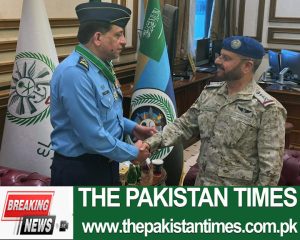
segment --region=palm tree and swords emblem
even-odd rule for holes
[[[39,117],[33,121],[22,123],[28,125],[34,123],[43,119],[49,114],[49,111],[45,112],[46,109],[49,108],[50,98],[50,86],[49,82],[52,74],[52,65],[47,64],[50,59],[45,62],[37,57],[38,58],[20,58],[15,62],[15,66],[12,78],[12,83],[8,110],[11,115],[11,118],[16,120],[12,122],[21,123],[17,120],[28,118]],[[40,116],[41,113],[44,116]]]

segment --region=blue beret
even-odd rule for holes
[[[96,2],[91,2],[80,4],[75,8],[80,24],[87,22],[96,21],[104,21],[121,27],[124,28],[127,24],[130,19],[131,14],[131,10],[128,8],[117,4],[104,2],[98,2],[94,1]]]
[[[255,59],[262,59],[265,53],[265,51],[262,45],[256,40],[252,38],[244,36],[234,36],[226,38],[223,41],[223,49],[230,51],[243,56]]]

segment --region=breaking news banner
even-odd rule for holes
[[[73,187],[0,187],[0,209],[1,213],[0,228],[0,239],[73,239]]]
[[[0,239],[123,239],[189,239],[253,239],[258,237],[262,239],[299,239],[299,226],[300,212],[298,200],[300,187],[130,187],[106,187],[95,186],[91,187],[0,187],[0,209],[1,213],[0,228]]]
[[[258,237],[262,239],[299,239],[299,230],[300,209],[298,201],[299,197],[299,187],[75,187],[74,192],[74,239],[176,239],[254,239]]]

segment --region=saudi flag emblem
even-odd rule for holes
[[[12,82],[8,108],[7,119],[12,122],[18,125],[24,125],[26,126],[35,124],[42,121],[50,115],[50,87],[49,82],[55,67],[55,65],[51,59],[44,54],[28,52],[19,52],[16,57],[12,78]]]

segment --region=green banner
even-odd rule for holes
[[[299,230],[300,209],[298,201],[300,187],[76,187],[74,191],[74,239],[185,239],[253,239],[257,237],[261,239],[299,239]]]
[[[142,35],[140,41],[140,52],[152,59],[159,61],[163,53],[165,46],[165,39],[163,26],[161,14],[160,9],[160,0],[152,0],[148,2],[147,8]]]

